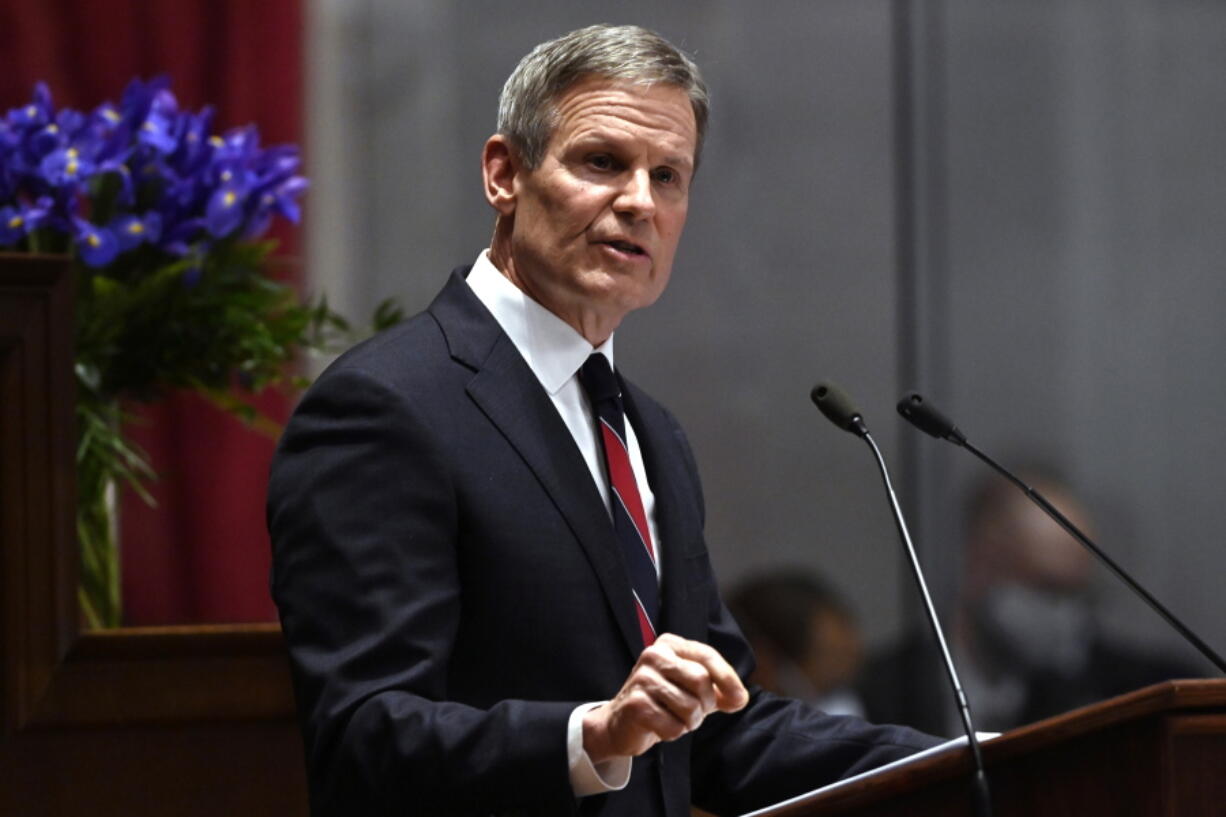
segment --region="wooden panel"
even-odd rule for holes
[[[241,815],[258,816],[307,815],[301,744],[293,724],[255,723],[202,723],[189,726],[116,728],[38,732],[0,746],[0,813],[25,817],[165,815],[211,817]]]
[[[1162,817],[1196,817],[1210,812],[1203,811],[1203,804],[1216,803],[1220,813],[1226,812],[1226,776],[1223,772],[1226,759],[1226,713],[1189,715],[1171,718],[1165,725],[1167,748],[1164,764],[1164,779],[1166,790],[1167,808]]]
[[[10,255],[0,257],[0,418],[0,585],[3,589],[0,619],[4,653],[3,682],[4,693],[3,732],[9,732],[27,722],[75,633],[76,564],[72,526],[74,455],[71,329],[72,301],[71,270],[65,259]]]

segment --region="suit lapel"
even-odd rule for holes
[[[445,334],[453,357],[476,371],[466,388],[471,398],[525,461],[570,527],[594,569],[627,648],[634,658],[642,647],[631,599],[632,595],[627,571],[606,509],[585,462],[560,416],[519,352],[463,280],[466,269],[457,270],[429,310]]]

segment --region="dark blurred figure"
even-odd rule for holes
[[[1002,731],[1171,678],[1199,676],[1195,666],[1141,651],[1111,640],[1096,624],[1091,582],[1099,562],[1010,483],[991,474],[972,491],[967,507],[963,578],[959,603],[945,633],[978,730]],[[869,718],[915,726],[937,734],[954,735],[962,732],[946,675],[930,631],[916,631],[888,651],[871,658],[859,687]],[[1019,475],[1091,537],[1095,535],[1086,509],[1060,480],[1044,469],[1028,468]]]
[[[730,610],[747,637],[757,660],[757,667],[750,680],[768,691],[813,703],[831,714],[863,715],[863,706],[854,690],[854,683],[863,661],[864,651],[859,626],[849,605],[823,581],[800,568],[760,575],[739,583],[727,598]]]

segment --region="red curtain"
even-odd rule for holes
[[[254,121],[259,126],[263,144],[301,143],[303,11],[297,0],[0,0],[0,48],[6,69],[0,72],[0,106],[5,110],[28,101],[35,81],[47,81],[57,105],[88,109],[107,99],[117,101],[129,78],[167,73],[181,106],[196,109],[210,103],[218,110],[215,125],[220,130]],[[276,615],[267,590],[269,550],[263,512],[267,473],[274,442],[192,395],[173,394],[161,404],[141,409],[142,421],[132,429],[135,440],[150,453],[160,478],[153,490],[159,506],[151,510],[132,496],[124,496],[120,510],[125,620],[129,625],[271,620]],[[269,392],[259,398],[262,409],[280,422],[288,415],[289,397]],[[279,254],[295,254],[297,244],[293,231],[281,227]]]

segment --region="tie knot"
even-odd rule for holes
[[[616,400],[620,395],[620,390],[616,379],[606,357],[598,352],[592,354],[585,362],[581,368],[579,374],[580,382],[593,404],[601,403],[607,400]]]

